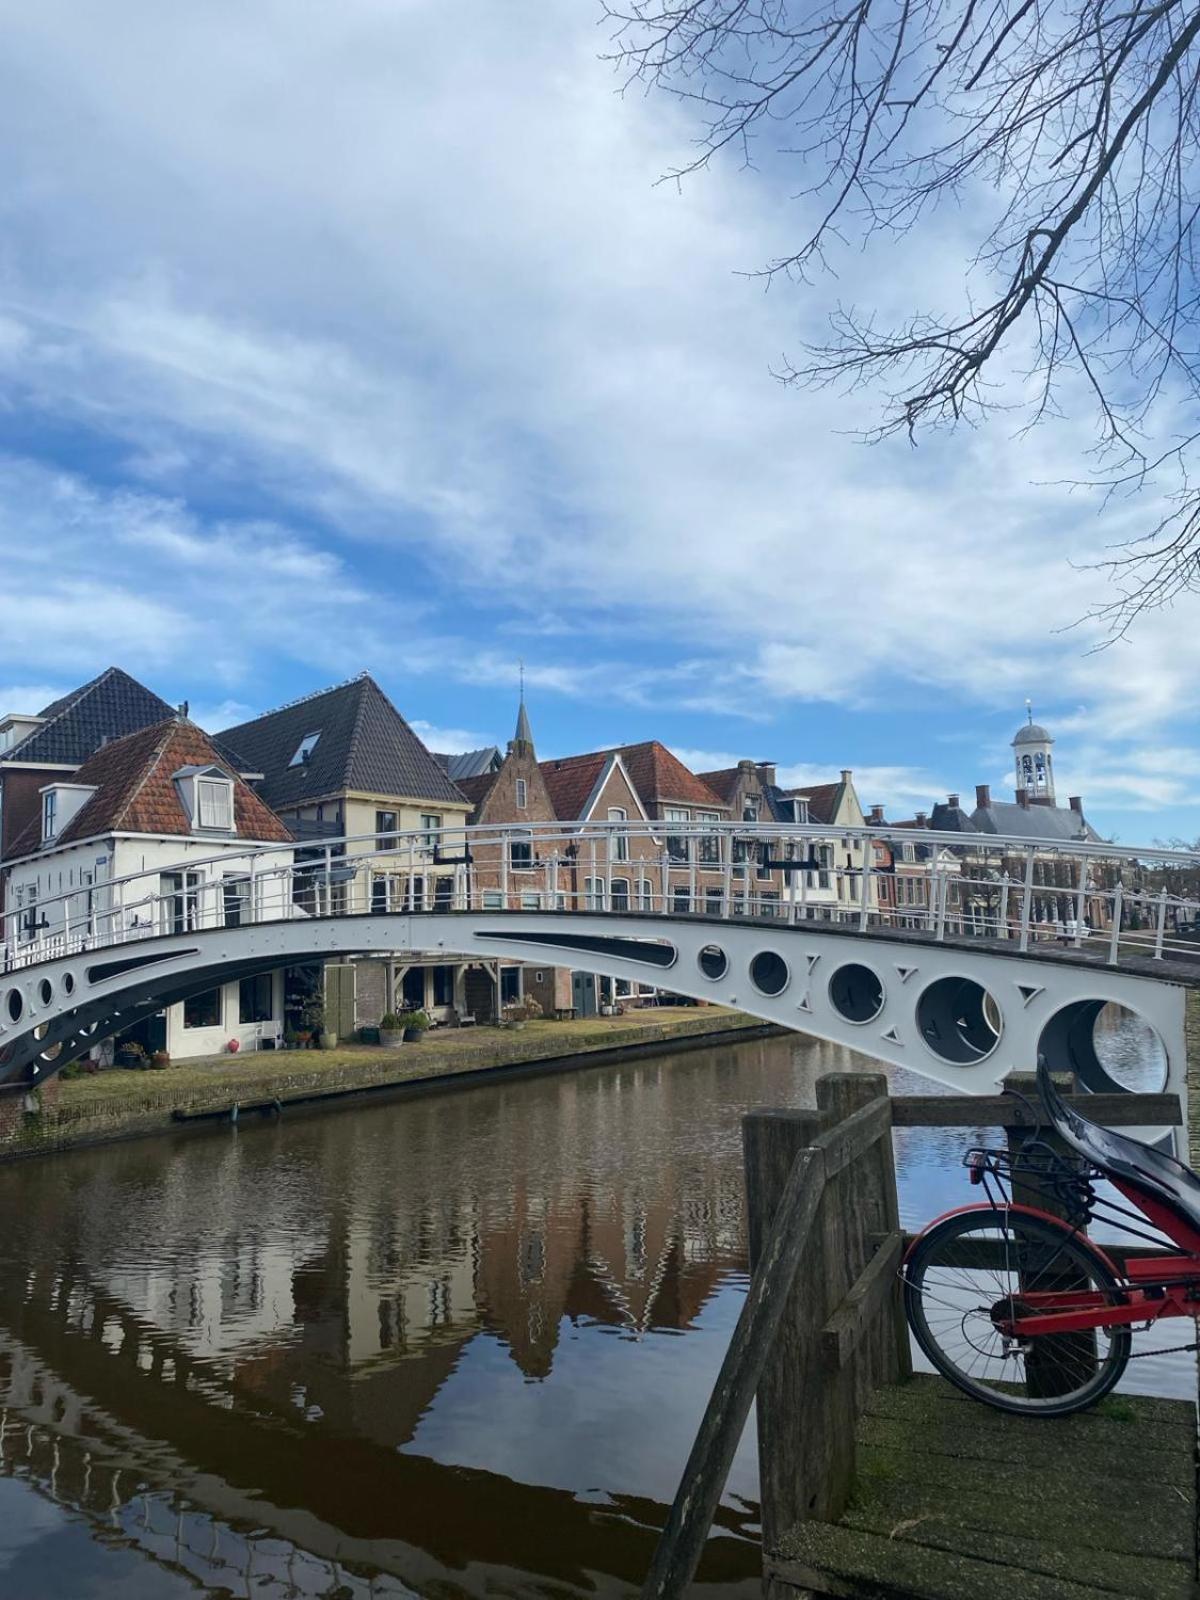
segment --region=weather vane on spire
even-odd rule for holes
[[[1025,703],[1027,714],[1027,720],[1029,725],[1032,725],[1033,721],[1032,712],[1032,703],[1030,698],[1026,696]]]
[[[519,698],[522,705],[524,700],[524,665],[523,658],[519,658]]]

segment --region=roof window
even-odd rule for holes
[[[289,763],[289,767],[295,767],[307,765],[320,737],[320,731],[305,734]]]

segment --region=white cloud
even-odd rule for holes
[[[0,374],[26,411],[109,436],[117,459],[153,492],[122,492],[10,462],[0,486],[0,539],[14,563],[0,598],[0,631],[23,642],[0,666],[58,678],[103,654],[253,704],[256,663],[267,653],[327,679],[358,670],[449,675],[467,686],[516,686],[516,659],[430,603],[447,593],[554,648],[526,669],[530,686],[546,693],[767,724],[786,705],[887,706],[901,683],[934,690],[949,708],[1018,708],[1027,692],[1067,706],[1089,782],[1120,784],[1102,755],[1169,728],[1200,672],[1200,634],[1184,611],[1162,615],[1127,646],[1088,656],[1095,630],[1056,632],[1106,593],[1085,563],[1138,523],[1127,505],[1097,517],[1087,499],[1051,484],[1074,469],[1082,431],[1062,423],[1017,440],[1000,425],[955,440],[861,448],[845,432],[871,419],[870,401],[787,393],[768,374],[823,310],[821,294],[761,291],[737,274],[785,250],[799,223],[769,178],[719,166],[675,193],[653,182],[691,148],[686,111],[664,99],[616,96],[590,7],[497,6],[354,0],[327,9],[268,0],[232,13],[121,0],[107,8],[1,0],[0,127],[8,157]],[[881,284],[876,262],[845,262],[840,294],[957,293],[963,242],[951,221],[934,247],[897,247]],[[946,791],[918,766],[858,766],[863,797],[909,805]],[[1144,772],[1119,792],[1150,803],[1164,780]]]
[[[479,749],[497,743],[495,739],[487,735],[457,728],[440,727],[420,719],[410,719],[410,726],[428,749],[441,753],[457,754]]]

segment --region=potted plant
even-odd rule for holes
[[[301,1049],[309,1048],[312,1038],[311,1030],[304,1028],[295,1031],[292,1036],[295,1042],[295,1047]]]
[[[381,1019],[379,1025],[379,1043],[386,1049],[396,1049],[403,1043],[405,1035],[405,1026],[394,1012],[388,1012]]]
[[[421,1042],[424,1032],[430,1027],[430,1019],[425,1011],[418,1009],[403,1014],[403,1038],[405,1042],[416,1043]]]
[[[525,1014],[523,1002],[519,1001],[513,1001],[504,1006],[502,1014],[504,1027],[511,1029],[522,1029],[525,1025]]]
[[[150,1060],[150,1067],[155,1070],[163,1070],[169,1067],[171,1063],[171,1059],[168,1052],[160,1049],[154,1052]]]
[[[116,1049],[115,1058],[116,1065],[134,1070],[142,1069],[146,1063],[146,1053],[142,1045],[136,1041],[122,1041]]]
[[[283,1040],[284,1048],[289,1051],[294,1050],[299,1047],[300,1037],[296,1030],[289,1029],[284,1031]]]
[[[302,1010],[302,1020],[304,1029],[308,1031],[309,1041],[314,1044],[318,1042],[324,1030],[325,1022],[325,1009],[322,997],[314,994],[307,999]]]

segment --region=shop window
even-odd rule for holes
[[[192,996],[185,1000],[183,1025],[185,1029],[213,1028],[221,1026],[222,1014],[222,995],[219,987],[197,995]]]

